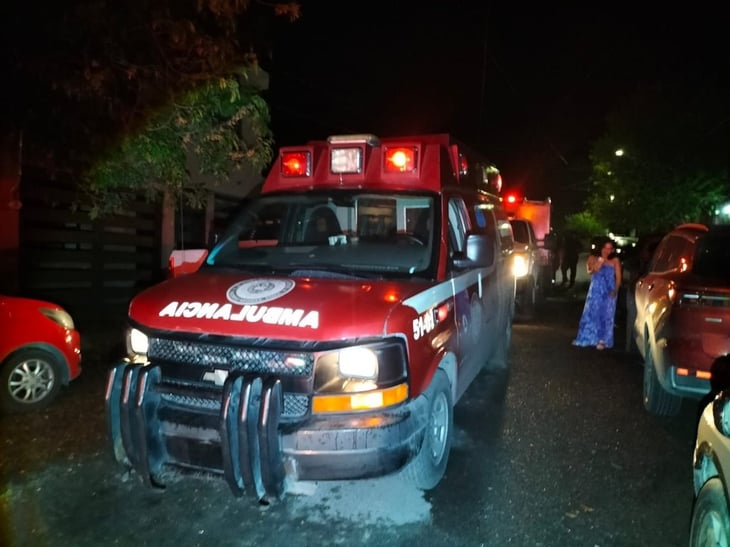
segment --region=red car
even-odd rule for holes
[[[674,415],[679,411],[683,398],[700,399],[711,390],[712,364],[717,358],[730,353],[730,226],[708,226],[701,224],[684,224],[675,228],[662,239],[653,254],[646,273],[638,281],[635,288],[636,318],[634,325],[635,340],[644,360],[643,398],[645,407],[651,414],[663,416]]]
[[[79,377],[81,357],[80,334],[76,329],[70,315],[59,305],[45,301],[0,295],[0,330],[3,334],[0,341],[0,407],[5,412],[25,412],[44,408],[58,396],[62,386]]]

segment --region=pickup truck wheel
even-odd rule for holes
[[[3,410],[10,412],[29,412],[45,408],[58,396],[61,386],[61,365],[53,354],[42,349],[32,348],[19,350],[8,358],[0,367],[0,380],[2,387],[0,394],[0,405]]]
[[[525,319],[533,319],[535,315],[536,304],[537,300],[537,287],[534,279],[530,278],[528,281],[524,289],[522,297],[522,314]]]
[[[489,371],[506,371],[509,367],[509,356],[511,347],[512,329],[512,320],[507,320],[506,327],[502,337],[497,342],[497,346],[493,355],[490,359],[485,362],[485,369]]]
[[[711,478],[700,490],[693,507],[690,529],[690,547],[700,547],[722,545],[729,545],[730,537],[730,516],[728,512],[728,503],[725,497],[722,483],[719,478]]]
[[[451,446],[453,423],[453,406],[450,383],[445,372],[441,370],[437,370],[429,387],[425,394],[429,404],[429,411],[428,422],[422,444],[414,459],[404,468],[403,474],[407,481],[413,484],[420,489],[429,490],[435,487],[444,475]]]
[[[658,416],[673,416],[679,413],[681,406],[681,398],[666,392],[659,381],[657,374],[651,347],[648,343],[645,352],[643,382],[643,400],[645,409],[651,414]]]

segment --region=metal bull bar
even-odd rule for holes
[[[240,496],[245,489],[253,490],[260,501],[268,495],[278,497],[283,493],[284,468],[278,431],[279,419],[282,409],[282,396],[281,381],[272,378],[264,381],[259,377],[246,378],[242,375],[229,376],[224,385],[219,426],[223,459],[224,477],[235,495]]]
[[[254,493],[260,501],[268,497],[280,497],[283,492],[284,470],[278,426],[282,408],[282,388],[279,379],[232,373],[227,378],[223,387],[218,422],[218,429],[224,478],[235,495],[240,497],[246,491]],[[168,458],[161,430],[159,411],[164,402],[162,394],[175,388],[163,384],[160,367],[151,365],[134,365],[125,363],[114,367],[108,377],[106,392],[107,424],[115,457],[118,462],[134,469],[147,486],[165,488],[157,479]]]

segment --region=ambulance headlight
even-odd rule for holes
[[[315,364],[315,393],[352,392],[366,391],[379,386],[392,384],[405,377],[405,350],[400,342],[352,346],[322,353],[317,356]]]
[[[515,254],[513,257],[512,271],[514,276],[517,278],[523,277],[527,275],[529,271],[529,259],[525,255],[519,254]]]
[[[339,352],[338,366],[340,375],[358,378],[376,380],[378,373],[378,359],[377,355],[372,349],[359,347],[353,347],[344,349]]]
[[[149,345],[149,339],[147,335],[135,328],[130,328],[127,333],[127,347],[128,353],[146,357]]]

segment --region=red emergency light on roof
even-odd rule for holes
[[[387,148],[386,146],[384,153],[384,162],[385,172],[392,173],[399,173],[412,172],[416,170],[417,160],[417,149],[414,147],[403,147]]]
[[[307,151],[303,151],[299,152],[283,152],[281,159],[281,174],[286,177],[305,176],[309,176],[311,173],[311,154]]]
[[[514,204],[521,200],[520,199],[517,193],[511,192],[506,195],[504,199],[508,204]]]
[[[467,175],[469,166],[467,158],[464,154],[460,154],[459,157],[459,174],[462,176]]]

